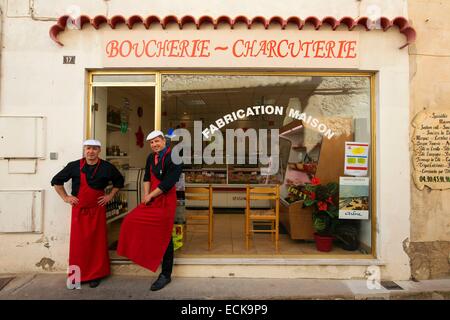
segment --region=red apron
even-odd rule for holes
[[[110,274],[110,267],[107,240],[106,213],[106,208],[97,204],[99,197],[104,195],[104,191],[92,189],[87,182],[86,175],[81,170],[87,161],[84,158],[80,160],[80,186],[78,195],[79,203],[72,208],[72,215],[70,243],[69,265],[74,265],[79,266],[81,273],[81,280],[82,282],[104,277]],[[99,159],[97,166],[93,174],[95,175],[101,160]]]
[[[131,211],[124,219],[121,226],[117,252],[121,256],[125,256],[135,263],[152,271],[155,272],[160,264],[171,239],[174,220],[175,216],[177,199],[175,186],[166,193],[164,193],[152,200],[149,205],[141,204]],[[160,182],[152,172],[152,166],[150,166],[150,192],[157,188]],[[162,163],[162,169],[164,169],[164,161],[167,154],[170,154],[170,147],[163,156]]]

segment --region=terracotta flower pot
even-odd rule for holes
[[[331,236],[323,236],[316,233],[314,233],[314,236],[317,250],[323,252],[328,252],[332,250],[333,239],[335,239]]]

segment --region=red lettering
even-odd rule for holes
[[[140,57],[144,54],[145,48],[145,42],[143,39],[142,44],[143,42],[142,49],[142,50],[140,54],[138,54],[138,52],[139,44],[137,43],[133,44],[134,53],[136,57]]]
[[[277,57],[277,55],[275,51],[276,43],[276,41],[272,40],[271,39],[268,43],[269,50],[269,54],[268,57]]]
[[[312,41],[310,42],[303,42],[302,46],[301,44],[302,49],[305,53],[304,56],[305,58],[309,58],[310,57],[309,55],[309,51],[310,45],[314,42]],[[303,50],[303,46],[306,45],[306,50],[307,51]]]
[[[265,55],[267,55],[267,42],[268,41],[264,40],[260,42],[260,46],[259,46],[260,48],[258,52],[254,55],[255,57],[259,56],[261,52]]]
[[[119,51],[118,50],[118,41],[116,40],[112,40],[108,42],[106,46],[106,53],[109,58],[116,57]]]
[[[196,57],[196,52],[198,49],[198,44],[200,40],[196,39],[197,40],[193,40],[192,53],[191,51],[190,57]]]
[[[185,40],[182,40],[179,45],[180,53],[180,57],[188,57],[189,55],[187,51],[187,49],[189,45],[189,41]]]
[[[146,56],[150,57],[154,57],[156,54],[156,50],[154,53],[150,53],[149,50],[150,44],[153,43],[154,43],[156,47],[156,40],[151,40],[149,41],[148,41],[145,47],[145,50]]]
[[[285,58],[288,54],[287,50],[283,52],[287,52],[284,54],[282,54],[281,49],[282,44],[284,43],[288,44],[288,40],[281,40],[278,45],[277,48],[277,53],[279,57]]]
[[[331,57],[335,58],[334,54],[334,50],[333,50],[336,45],[336,42],[334,41],[328,41],[326,45],[327,54],[326,58],[333,58]]]
[[[253,42],[246,41],[245,44],[247,50],[246,51],[245,56],[248,57],[248,56],[255,57],[255,55],[253,53],[254,45],[255,45],[257,41],[255,40],[251,41]]]
[[[356,54],[355,50],[356,45],[356,41],[349,41],[346,46],[347,48],[347,54],[346,58],[352,58],[350,59],[356,58]],[[353,52],[353,56],[352,54]]]
[[[123,57],[128,57],[130,55],[132,48],[132,46],[131,41],[127,40],[126,40],[122,42],[119,49],[119,54]],[[124,51],[124,47],[125,43],[127,46],[127,52],[125,55]]]
[[[157,55],[157,57],[163,56],[164,58],[166,55],[166,50],[167,42],[169,41],[165,40],[163,44],[163,42],[158,42],[157,44],[158,50],[159,48]]]
[[[210,40],[204,40],[200,41],[200,52],[199,57],[208,57],[210,56],[209,47]]]
[[[313,46],[313,51],[315,51],[315,58],[323,58],[324,56],[324,54],[320,54],[323,52],[323,48],[325,41],[316,41]]]
[[[296,57],[300,54],[301,50],[301,41],[298,41],[298,51],[295,53],[294,54],[295,43],[289,43],[289,47],[290,51],[292,57]]]
[[[243,53],[242,52],[239,54],[238,55],[236,47],[239,43],[242,47],[244,44],[244,40],[240,39],[240,40],[235,41],[233,45],[232,50],[233,56],[237,57],[238,58],[243,56]]]
[[[343,41],[339,41],[339,52],[337,58],[341,58],[339,59],[343,58],[343,53],[344,45],[346,42],[344,39]]]
[[[178,41],[176,40],[172,40],[168,42],[169,54],[168,56],[171,57],[176,57],[178,56],[178,52],[173,53],[175,52],[173,51],[178,49]]]

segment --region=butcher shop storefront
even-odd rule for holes
[[[51,49],[47,56],[62,60],[62,65],[55,62],[52,73],[42,75],[45,83],[50,77],[54,94],[72,97],[61,106],[71,117],[69,122],[63,110],[50,108],[42,113],[47,132],[74,127],[75,137],[66,133],[51,138],[38,161],[51,162],[39,175],[50,177],[81,152],[79,144],[84,138],[102,141],[101,157],[114,164],[125,178],[125,186],[107,206],[108,246],[114,272],[147,273],[116,252],[122,220],[142,201],[145,161],[151,149],[144,138],[154,129],[163,131],[176,159],[183,165],[183,173],[177,185],[177,209],[172,237],[175,245],[175,274],[181,276],[296,277],[338,278],[363,277],[369,267],[381,268],[392,277],[401,277],[404,256],[399,245],[409,231],[409,177],[392,175],[409,163],[407,122],[401,120],[408,116],[409,68],[406,47],[416,35],[403,18],[379,20],[377,29],[370,19],[332,18],[255,18],[165,17],[115,16],[111,18],[82,16],[77,19],[62,16],[50,29]],[[44,217],[66,209],[51,188],[42,197]],[[42,219],[32,232],[43,235],[53,229]],[[65,250],[69,233],[59,232],[63,240],[58,245],[61,252]],[[64,254],[56,258],[56,268],[64,269]],[[69,144],[71,151],[57,146]],[[59,218],[63,225],[71,220]],[[55,104],[65,100],[57,97]]]

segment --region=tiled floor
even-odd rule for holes
[[[271,235],[262,233],[255,234],[248,250],[246,248],[244,227],[245,225],[245,219],[244,214],[214,214],[214,231],[213,244],[211,250],[208,250],[208,244],[206,226],[195,226],[186,232],[183,246],[176,251],[176,257],[221,256],[239,256],[243,257],[262,256],[286,256],[323,255],[344,255],[348,256],[361,255],[360,251],[346,251],[334,244],[332,251],[327,253],[317,251],[314,241],[292,240],[288,234],[279,234],[279,249],[278,254],[275,249],[275,244],[271,239]]]
[[[248,250],[246,248],[244,226],[245,225],[244,214],[235,214],[214,214],[214,232],[212,248],[208,251],[208,238],[206,226],[191,226],[185,234],[183,246],[175,252],[175,257],[179,258],[215,257],[240,257],[244,258],[259,257],[286,257],[291,258],[295,257],[328,256],[338,256],[344,258],[353,258],[356,256],[361,257],[362,253],[358,251],[345,251],[335,244],[331,252],[321,252],[317,251],[314,241],[292,240],[288,234],[279,233],[279,250],[277,254],[274,243],[271,239],[271,235],[261,233],[255,234]],[[116,221],[108,225],[109,233],[109,244],[112,245],[118,238],[120,227],[120,221]],[[114,259],[122,259],[114,250],[110,250],[110,257]],[[114,249],[113,245],[110,249]]]

